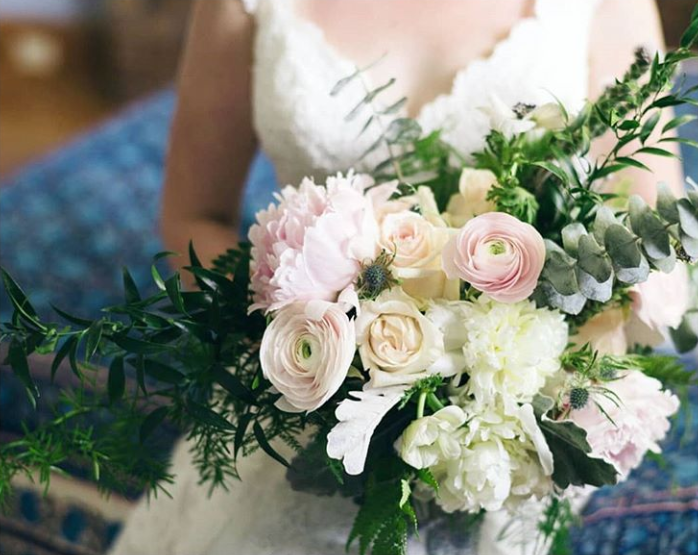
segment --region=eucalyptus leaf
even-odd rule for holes
[[[625,227],[619,224],[611,224],[606,231],[604,239],[606,250],[609,254],[615,266],[622,268],[638,268],[641,264],[642,258],[642,254],[638,245],[638,238],[634,235]]]
[[[561,233],[564,250],[570,255],[576,257],[578,253],[579,242],[582,237],[587,235],[587,231],[583,224],[576,222],[575,223],[569,224],[563,228]]]
[[[677,200],[670,188],[667,184],[662,182],[658,184],[657,205],[657,210],[661,217],[668,222],[674,224],[679,223],[679,214],[677,204]]]
[[[628,285],[632,285],[644,282],[648,279],[650,272],[650,268],[649,263],[646,258],[642,255],[639,267],[633,268],[615,268],[616,276],[618,280]]]
[[[618,224],[618,221],[613,212],[608,206],[601,206],[597,211],[592,231],[597,241],[600,245],[605,245],[605,240],[606,232],[611,225]]]
[[[688,352],[694,349],[698,346],[698,311],[693,311],[686,314],[678,328],[674,329],[670,329],[670,334],[673,342],[679,352],[682,353]]]
[[[647,212],[640,217],[636,231],[642,241],[642,247],[649,258],[656,260],[661,260],[671,256],[672,252],[671,241],[671,237],[667,229],[657,217],[651,212]]]
[[[579,268],[577,270],[577,280],[580,292],[589,300],[605,303],[609,301],[613,295],[614,276],[612,275],[604,282],[599,282],[591,275]]]
[[[580,293],[566,296],[560,295],[550,283],[542,281],[534,293],[534,300],[541,306],[548,306],[558,309],[567,314],[576,315],[580,314],[587,302],[586,297]]]
[[[681,245],[686,253],[693,259],[698,259],[698,240],[688,236],[681,232],[680,237]]]
[[[575,271],[576,261],[555,243],[549,240],[545,240],[546,250],[546,259],[542,275],[555,289],[560,295],[564,296],[573,295],[579,291]]]
[[[669,247],[671,248],[671,253],[669,256],[662,259],[650,259],[650,264],[660,271],[664,273],[671,273],[675,268],[677,262],[677,258],[676,253],[673,247]]]
[[[698,207],[693,206],[687,198],[680,198],[677,203],[677,207],[679,215],[679,220],[682,232],[695,239],[698,239]]]
[[[578,265],[580,269],[591,276],[599,283],[603,283],[612,278],[613,272],[613,267],[610,259],[606,252],[600,246],[593,235],[586,235],[581,237],[579,244],[578,255]]]

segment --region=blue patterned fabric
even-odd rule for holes
[[[0,264],[13,274],[30,295],[40,313],[50,314],[50,302],[79,315],[94,316],[100,307],[121,301],[121,265],[128,265],[138,285],[149,291],[151,256],[164,249],[156,227],[163,172],[164,155],[175,98],[169,90],[139,103],[108,123],[52,155],[28,167],[2,184],[0,208]],[[583,526],[574,531],[575,555],[698,555],[698,418],[688,420],[683,416],[666,442],[665,465],[649,459],[623,485],[598,491],[584,512]],[[42,502],[32,490],[22,490],[8,516],[0,516],[0,553],[7,554],[99,553],[112,539],[120,523],[93,514],[76,505],[51,498]],[[256,211],[270,203],[275,186],[273,168],[261,154],[255,161],[245,191],[243,233],[250,224]],[[31,411],[20,388],[8,374],[3,374],[0,389],[0,413],[14,417],[4,420],[0,432],[3,438],[19,434],[19,425]],[[698,152],[684,150],[686,173],[698,179]],[[683,127],[683,132],[698,141],[698,125]],[[0,312],[6,318],[10,306],[1,297]],[[698,406],[697,391],[691,393],[691,407]]]

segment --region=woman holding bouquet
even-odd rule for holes
[[[361,160],[361,154],[375,141],[370,132],[361,135],[362,120],[346,121],[346,117],[367,91],[395,79],[385,100],[409,99],[401,109],[427,131],[444,129],[444,137],[465,159],[481,148],[501,108],[541,106],[557,99],[573,111],[581,108],[586,98],[595,98],[613,78],[626,71],[641,45],[650,53],[663,48],[656,7],[651,0],[429,0],[393,0],[385,2],[366,0],[216,0],[197,3],[187,50],[182,66],[178,108],[173,128],[161,225],[169,248],[183,253],[192,239],[201,258],[209,262],[238,241],[237,227],[241,210],[241,191],[255,151],[260,146],[273,161],[281,184],[298,184],[304,175],[313,175],[318,182],[339,169],[369,169],[386,154],[377,152]],[[242,482],[233,484],[229,492],[215,491],[210,498],[192,466],[185,443],[175,452],[173,497],[140,504],[114,551],[114,555],[145,553],[190,554],[301,555],[342,553],[355,510],[350,499],[319,497],[290,490],[283,468],[260,452],[239,464]],[[494,541],[508,517],[488,513],[478,551],[480,555],[507,553],[520,544],[521,553],[532,553],[534,536],[500,543]],[[617,190],[633,190],[653,201],[656,180],[651,174],[631,170],[614,179]],[[668,158],[653,158],[647,161],[680,195],[683,181],[679,164]],[[366,68],[362,77],[339,95],[329,95],[334,84],[358,68]],[[410,553],[424,553],[424,544],[415,539],[408,548]],[[598,141],[593,157],[604,153],[604,141]],[[678,294],[671,302],[685,304]]]

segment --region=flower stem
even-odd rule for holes
[[[436,396],[433,392],[428,394],[427,399],[428,404],[431,409],[435,411],[435,412],[444,408],[444,405]]]
[[[417,418],[422,418],[424,415],[425,404],[426,402],[428,393],[426,391],[422,391],[418,399],[417,414]]]

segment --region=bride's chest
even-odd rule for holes
[[[366,169],[386,156],[379,151],[364,159],[361,154],[374,142],[378,129],[374,125],[362,133],[363,123],[372,115],[369,107],[349,121],[347,117],[366,94],[383,85],[391,69],[406,82],[397,83],[377,98],[376,107],[397,100],[405,90],[420,98],[407,107],[425,130],[444,129],[447,140],[465,155],[481,148],[489,127],[481,108],[487,106],[493,96],[512,106],[519,102],[533,104],[547,102],[557,98],[570,105],[578,105],[587,94],[587,53],[589,6],[596,0],[567,0],[564,11],[559,9],[559,0],[537,0],[536,14],[513,25],[508,35],[494,45],[491,53],[456,67],[451,53],[440,53],[438,48],[423,53],[419,48],[420,40],[393,43],[394,50],[386,52],[383,71],[368,70],[336,94],[330,94],[336,83],[356,71],[357,57],[370,58],[372,48],[351,52],[339,49],[313,20],[298,15],[288,0],[261,0],[256,16],[257,21],[253,87],[254,122],[262,147],[276,165],[281,182],[297,182],[303,175],[314,174],[319,178],[329,173],[350,168]],[[363,38],[369,42],[376,29]],[[469,53],[460,51],[459,56],[466,59]],[[462,30],[465,35],[476,24]]]

